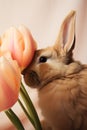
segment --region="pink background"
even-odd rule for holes
[[[68,13],[72,10],[76,10],[77,14],[76,21],[76,46],[74,54],[75,59],[79,60],[84,63],[87,63],[87,0],[0,0],[0,35],[7,29],[11,26],[18,26],[21,24],[23,24],[29,28],[33,36],[37,42],[39,48],[45,47],[53,44],[55,41],[59,31],[60,26],[63,20]],[[3,112],[1,112],[0,115],[0,130],[8,130],[10,129],[15,130],[10,122]],[[25,129],[28,130],[33,130],[33,129],[29,123],[26,118],[23,114],[21,109],[17,103],[13,108],[18,115],[19,115],[25,126]],[[37,95],[36,91],[29,90],[29,87],[28,89],[29,93],[32,99],[36,106],[37,110],[40,116],[40,112],[36,102],[36,99]]]

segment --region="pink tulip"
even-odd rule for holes
[[[13,106],[16,101],[17,101],[20,89],[20,82],[21,78],[20,69],[16,61],[11,59],[12,58],[7,56],[9,55],[5,56],[1,56],[0,59],[0,111],[3,111],[8,109]]]
[[[23,26],[20,26],[17,30],[15,27],[11,27],[10,29],[5,32],[1,38],[1,47],[0,49],[2,50],[0,50],[2,54],[8,51],[12,52],[11,53],[12,58],[16,60],[17,60],[18,63],[21,69],[22,70],[28,66],[26,65],[29,65],[33,57],[34,53],[36,49],[36,44],[31,34],[27,28]]]

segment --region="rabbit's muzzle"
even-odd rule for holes
[[[36,72],[32,70],[29,71],[24,74],[24,79],[26,84],[29,86],[34,88],[37,87],[38,84],[39,86],[40,82],[39,78]]]

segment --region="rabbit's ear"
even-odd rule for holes
[[[66,17],[61,26],[59,35],[58,36],[55,46],[61,49],[62,49],[62,51],[66,52],[64,53],[70,52],[74,49],[75,43],[75,13],[76,15],[75,11],[71,11],[67,17]]]

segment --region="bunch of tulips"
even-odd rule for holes
[[[11,108],[14,104],[18,101],[21,107],[29,120],[32,124],[36,130],[42,130],[41,125],[37,114],[30,98],[22,82],[21,73],[30,63],[34,55],[34,53],[37,47],[36,48],[36,43],[33,38],[29,30],[24,26],[20,26],[19,28],[12,27],[10,28],[1,36],[0,41],[0,112],[3,111],[5,112],[8,117],[18,130],[25,130],[23,125],[18,117]],[[20,100],[19,95],[20,93],[21,98]]]

